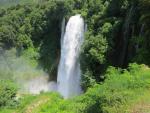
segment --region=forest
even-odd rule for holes
[[[150,62],[150,43],[149,45],[150,37],[150,0],[27,0],[0,0],[0,113],[149,113],[150,111]],[[67,24],[70,18],[70,17],[79,13],[83,18],[87,27],[84,36],[84,41],[82,45],[79,57],[81,70],[81,76],[80,85],[82,89],[82,94],[71,98],[65,99],[57,92],[47,92],[41,91],[38,95],[28,93],[24,88],[30,80],[43,76],[48,76],[48,81],[53,81],[57,82],[59,64],[62,50],[61,48],[62,22],[64,18]],[[46,82],[43,79],[37,82]],[[40,83],[36,83],[38,84],[40,87]]]

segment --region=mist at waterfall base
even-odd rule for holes
[[[29,60],[23,57],[20,57],[16,56],[17,51],[15,50],[17,49],[13,48],[9,50],[0,50],[4,52],[0,52],[0,80],[9,80],[13,81],[17,84],[19,89],[18,93],[25,93],[38,94],[43,91],[44,92],[51,91],[55,91],[56,87],[56,82],[53,82],[49,81],[49,77],[47,73],[42,70],[41,68],[37,68],[31,65]]]

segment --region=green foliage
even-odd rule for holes
[[[88,89],[88,91],[80,96],[70,99],[65,100],[60,97],[59,95],[54,93],[50,94],[41,94],[37,96],[25,96],[22,100],[22,105],[19,106],[21,107],[18,107],[18,112],[26,112],[27,109],[28,111],[28,107],[35,105],[39,102],[43,103],[32,109],[32,112],[41,113],[92,113],[121,113],[129,113],[132,111],[131,107],[136,105],[138,101],[142,99],[143,101],[144,96],[149,97],[150,79],[150,70],[147,66],[143,65],[138,65],[134,63],[129,65],[128,69],[122,69],[113,67],[109,67],[105,76],[106,76],[105,82],[104,82],[100,84],[94,84],[93,87]],[[46,102],[45,100],[49,99]],[[45,101],[44,103],[41,102]],[[29,97],[31,98],[26,98]]]
[[[15,99],[17,91],[17,87],[13,82],[6,80],[7,81],[3,80],[0,80],[0,107],[5,107],[6,106],[10,107],[13,106],[13,107],[17,105],[17,101]]]
[[[22,57],[28,61],[29,61],[29,64],[34,67],[37,67],[38,66],[38,62],[37,62],[40,56],[36,49],[32,48],[28,48],[28,49],[22,52]]]
[[[90,33],[87,37],[87,41],[86,39],[83,46],[84,50],[84,53],[82,54],[85,54],[85,58],[84,56],[85,60],[87,56],[89,58],[87,58],[91,64],[93,62],[98,62],[99,64],[103,64],[105,61],[105,53],[107,49],[107,42],[105,38],[103,36],[99,35],[95,36],[95,37],[90,35]]]
[[[93,79],[94,77],[95,81],[98,81],[104,79],[103,75],[99,76],[99,74],[102,72],[103,64],[107,63],[106,62],[106,53],[108,46],[107,42],[105,37],[101,35],[93,36],[89,33],[89,35],[87,32],[86,38],[83,45],[83,49],[81,53],[81,65],[82,63],[81,68],[82,66],[83,80],[82,78],[83,83],[87,83],[88,79],[92,77]],[[84,84],[83,87],[88,88],[86,87],[91,85],[87,84]],[[90,74],[88,74],[89,72],[90,70]]]
[[[91,72],[88,70],[87,69],[84,75],[82,75],[82,80],[81,85],[83,90],[86,91],[86,89],[95,85],[96,83],[95,78],[94,80],[93,76],[92,72]]]
[[[149,1],[147,0],[141,1],[143,0],[135,0],[137,1],[131,0],[110,0],[112,1],[104,0],[91,0],[89,1],[85,0],[83,4],[82,1],[78,0],[74,3],[80,4],[78,8],[77,5],[74,7],[74,11],[83,15],[87,24],[87,32],[85,36],[85,40],[83,46],[81,54],[81,64],[83,75],[87,73],[86,70],[87,70],[91,71],[92,75],[96,80],[97,81],[101,81],[105,78],[102,74],[105,70],[107,66],[111,65],[116,66],[126,67],[130,62],[134,62],[143,63],[149,65],[149,44],[146,43],[149,42],[149,20],[149,11],[148,13],[149,7]],[[134,39],[139,41],[137,41],[133,42]]]
[[[0,48],[7,49],[9,49],[13,47],[17,48],[17,53],[19,56],[23,56],[27,57],[32,60],[31,64],[36,65],[40,64],[39,65],[43,67],[49,74],[54,76],[56,79],[56,73],[58,62],[60,46],[61,26],[61,22],[64,16],[69,12],[70,8],[69,4],[67,2],[59,1],[43,1],[43,2],[33,4],[31,4],[35,2],[28,3],[30,4],[24,3],[23,4],[19,2],[17,4],[19,5],[12,6],[8,8],[4,8],[0,9],[1,14],[2,16],[0,19],[1,23],[0,24]]]
[[[86,112],[89,113],[94,110],[94,113],[100,113],[98,112],[106,113],[104,112],[110,113],[114,113],[119,112],[123,113],[127,112],[129,106],[137,100],[137,98],[143,94],[145,90],[149,90],[150,86],[149,88],[150,82],[149,83],[150,75],[150,71],[148,67],[144,65],[130,64],[127,70],[118,69],[113,67],[111,67],[107,70],[105,82],[100,85],[96,85],[95,87],[88,90],[84,95],[80,97],[80,102],[84,103],[86,106],[86,108],[83,107],[84,113]]]
[[[24,113],[29,111],[27,110],[31,110],[31,112],[40,113],[92,113],[121,113],[128,113],[132,112],[133,107],[135,107],[138,101],[150,101],[146,98],[149,98],[150,78],[150,68],[145,65],[139,65],[135,63],[134,64],[130,64],[128,68],[126,69],[122,69],[113,67],[109,67],[106,72],[106,77],[105,82],[98,84],[93,83],[92,87],[88,89],[85,93],[80,96],[70,99],[62,99],[58,94],[54,93],[47,93],[45,94],[43,93],[39,95],[34,96],[30,95],[24,95],[19,99],[20,103],[17,108],[11,109],[12,110],[6,109],[0,111],[10,111],[10,113],[14,112],[14,111],[18,113]],[[90,72],[86,74],[89,74],[90,76]],[[31,109],[28,108],[33,108]]]

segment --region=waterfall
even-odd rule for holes
[[[142,24],[140,31],[139,37],[143,37],[142,36],[144,32],[145,24]]]
[[[130,29],[131,25],[130,27],[132,19],[132,18],[135,12],[135,8],[134,5],[132,5],[128,12],[126,16],[124,27],[123,31],[124,29],[123,36],[123,45],[122,43],[123,46],[121,51],[120,62],[119,61],[120,66],[124,66],[126,64],[126,60],[128,59],[126,59],[128,54],[128,50],[129,40],[132,36],[130,36],[131,34],[130,33]]]
[[[62,44],[65,32],[65,19],[64,17],[62,22],[61,29],[61,47],[62,45]]]
[[[80,81],[81,77],[80,64],[79,60],[80,48],[83,42],[84,38],[84,34],[85,30],[84,27],[85,27],[83,18],[78,14],[79,15],[71,16],[66,26],[66,29],[64,29],[65,27],[65,20],[63,20],[62,25],[61,45],[61,56],[59,65],[58,69],[57,84],[58,89],[57,89],[60,94],[65,98],[67,98],[75,96],[80,94],[81,92]]]
[[[142,24],[139,35],[139,38],[143,38],[142,37],[144,33],[145,24]],[[139,43],[138,42],[135,46],[135,49],[136,53],[137,53],[140,47]]]

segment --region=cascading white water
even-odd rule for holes
[[[57,84],[58,92],[65,98],[67,98],[75,96],[80,94],[81,92],[80,81],[81,75],[79,58],[80,48],[83,42],[84,38],[84,33],[85,31],[84,26],[84,22],[83,18],[79,15],[75,15],[70,18],[67,24],[66,29],[65,28],[65,20],[63,21],[62,26],[61,44],[61,56],[58,71]]]

